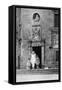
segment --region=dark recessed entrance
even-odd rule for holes
[[[39,57],[40,61],[39,67],[41,68],[41,64],[42,66],[41,61],[41,46],[36,46],[32,47],[33,49],[34,52],[35,50],[36,55]]]

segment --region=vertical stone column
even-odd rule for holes
[[[21,14],[21,10],[22,9],[18,8],[16,10],[16,66],[19,70],[20,68],[20,61],[21,49],[20,51],[21,47],[21,16],[20,18]]]
[[[41,46],[41,61],[43,66],[44,64],[44,56],[45,58],[44,53],[44,46]]]

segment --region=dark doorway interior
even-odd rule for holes
[[[42,66],[41,61],[41,46],[35,46],[33,47],[32,47],[38,57],[39,57],[40,61],[39,67],[41,68],[41,64]]]

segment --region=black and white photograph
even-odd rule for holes
[[[59,72],[60,68],[59,64],[60,60],[60,44],[59,46],[60,40],[60,30],[59,26],[60,28],[59,21],[59,10],[58,8],[54,9],[50,8],[51,9],[45,8],[40,8],[42,9],[36,8],[30,8],[16,7],[16,80],[17,84],[19,82],[26,82],[43,81],[48,81],[59,80]]]

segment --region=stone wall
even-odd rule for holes
[[[21,51],[18,46],[17,44],[16,51],[17,49],[16,55],[16,59],[19,54],[21,55],[21,59],[20,63],[21,67],[21,69],[23,65],[25,69],[26,65],[27,59],[29,57],[29,53],[28,44],[27,40],[31,40],[32,36],[32,28],[33,20],[32,20],[34,12],[35,13],[39,13],[40,17],[40,21],[41,31],[41,36],[43,40],[44,38],[45,42],[45,66],[49,66],[52,65],[55,59],[55,50],[53,49],[49,49],[49,48],[51,45],[51,33],[50,28],[54,27],[54,15],[52,10],[37,9],[33,9],[21,8],[22,9],[18,8],[16,11],[16,23],[17,21],[16,25],[17,31],[18,33],[20,28],[19,25],[20,23],[21,27],[21,33],[20,37],[22,38],[21,47]],[[17,59],[16,60],[17,62]]]

